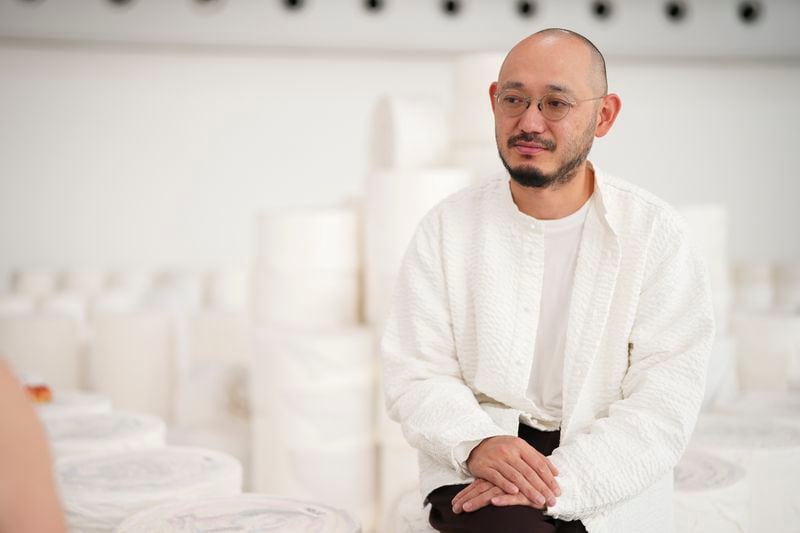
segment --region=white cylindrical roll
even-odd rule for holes
[[[703,410],[712,409],[716,406],[733,400],[738,396],[739,392],[738,376],[737,371],[738,367],[736,357],[736,341],[731,335],[726,337],[717,337],[714,341],[711,352],[706,377],[706,389],[703,404]]]
[[[489,93],[489,87],[497,78],[505,55],[498,53],[480,53],[460,56],[456,61],[455,78],[455,98],[452,124],[455,144],[491,144],[495,142],[495,135],[494,120]]]
[[[157,310],[188,315],[194,315],[201,311],[204,305],[205,287],[203,275],[199,272],[181,271],[168,271],[157,276],[148,296],[147,300],[150,307]]]
[[[492,176],[505,171],[505,169],[499,156],[498,148],[495,142],[483,144],[462,144],[453,148],[451,160],[451,164],[456,167],[466,169],[471,175],[472,183],[479,183]]]
[[[380,531],[387,533],[435,533],[429,522],[429,508],[423,507],[423,499],[418,489],[411,489],[400,496],[396,504],[388,513],[384,522],[384,526]]]
[[[749,491],[747,505],[753,525],[758,523],[758,531],[792,532],[796,530],[796,519],[800,510],[800,494],[796,489],[797,480],[800,476],[800,426],[782,423],[772,420],[726,415],[705,415],[700,416],[692,441],[693,447],[713,454],[744,468]]]
[[[21,317],[32,316],[36,311],[36,301],[31,297],[25,295],[13,294],[0,294],[0,318]]]
[[[169,315],[154,313],[100,315],[95,321],[94,338],[91,351],[89,372],[93,390],[108,397],[118,409],[153,414],[168,421],[172,421],[174,394],[176,386],[176,330],[172,319]]]
[[[286,326],[303,326],[309,328],[320,328],[350,326],[356,324],[360,317],[360,277],[357,271],[338,272],[332,271],[319,271],[312,274],[299,272],[294,274],[260,270],[255,273],[254,283],[253,320],[259,325]]]
[[[32,317],[0,318],[0,351],[17,374],[39,376],[52,390],[81,388],[84,384],[82,344],[80,325],[70,318],[47,316],[30,316]]]
[[[119,525],[122,521],[138,512],[162,504],[212,497],[231,496],[240,493],[242,469],[237,460],[225,454],[196,448],[169,448],[65,458],[56,462],[56,474],[66,519],[70,530],[85,533],[107,533]]]
[[[306,273],[310,271],[326,273],[332,271],[350,274],[360,269],[359,220],[357,209],[349,207],[323,207],[319,208],[299,208],[274,210],[258,217],[258,235],[256,267],[260,270],[278,272],[309,277]]]
[[[138,269],[121,269],[110,272],[107,279],[107,289],[110,291],[120,291],[126,293],[132,293],[142,295],[150,291],[153,285],[156,276],[151,272]]]
[[[130,313],[139,312],[143,310],[145,306],[145,294],[125,289],[111,289],[98,295],[93,300],[91,304],[90,314],[92,318],[105,314],[124,313]]]
[[[746,532],[751,530],[750,519],[748,512],[748,493],[744,469],[736,465],[709,454],[690,449],[683,456],[675,469],[675,491],[673,496],[676,530],[682,533],[704,533],[734,531]]]
[[[308,384],[315,384],[331,378],[349,377],[366,372],[372,372],[373,364],[373,333],[368,327],[348,327],[319,330],[263,328],[255,332],[257,355],[255,361],[255,381],[267,385],[269,376],[278,375],[277,383],[281,388],[290,387],[298,388]],[[253,406],[263,404],[261,396],[254,390]]]
[[[347,533],[361,533],[360,525],[344,511],[307,500],[297,500],[257,494],[244,494],[232,497],[207,499],[163,505],[139,513],[127,519],[114,533],[194,533],[201,531],[234,531],[244,533],[295,533],[302,532]]]
[[[89,303],[86,296],[75,292],[60,292],[51,295],[44,298],[41,304],[41,312],[46,315],[59,316],[70,318],[82,325],[86,324],[88,316]]]
[[[55,292],[57,283],[57,276],[54,271],[42,269],[20,269],[13,274],[12,279],[12,288],[14,293],[25,295],[38,299],[46,296]]]
[[[105,290],[107,286],[108,277],[106,272],[102,270],[92,269],[83,269],[69,270],[61,274],[60,286],[61,290],[67,292],[81,294],[85,296],[93,296]]]
[[[112,408],[110,400],[100,395],[81,391],[65,391],[55,390],[52,395],[52,399],[49,403],[39,404],[36,406],[39,417],[44,420],[57,420],[79,416],[97,415],[110,413]]]
[[[238,312],[218,312],[210,311],[201,313],[190,319],[190,338],[189,343],[190,359],[195,360],[206,360],[247,366],[251,364],[253,359],[253,345],[251,325],[248,315]]]
[[[165,443],[165,423],[157,417],[130,413],[110,412],[101,414],[79,415],[63,418],[44,418],[43,422],[55,457],[59,458],[85,454],[114,452],[163,447]]]
[[[740,383],[742,391],[759,390],[785,390],[793,380],[797,379],[800,363],[800,314],[762,313],[737,313],[732,320],[733,334],[737,342],[737,356]]]
[[[471,179],[468,170],[457,168],[439,168],[413,171],[390,171],[376,172],[369,175],[366,183],[367,199],[365,206],[366,278],[367,293],[366,297],[367,317],[370,322],[376,323],[383,320],[392,287],[389,280],[393,281],[408,246],[421,219],[437,204],[445,198],[470,185]]]
[[[378,102],[373,116],[372,133],[370,137],[370,168],[375,169],[417,169],[441,165],[445,161],[449,146],[448,124],[442,104],[434,98],[418,97],[385,97]]]
[[[415,513],[408,513],[408,509],[402,509],[403,505],[402,500],[410,493],[416,494],[416,502],[419,506],[417,515],[422,514],[422,497],[419,492],[419,470],[417,452],[405,442],[380,442],[378,451],[379,457],[379,481],[380,507],[382,511],[384,528],[380,531],[388,531],[391,525],[412,518]]]
[[[735,304],[738,309],[749,311],[765,311],[771,309],[774,304],[774,291],[772,275],[772,265],[768,263],[748,263],[740,262],[733,266],[733,281],[735,293]]]
[[[722,412],[746,416],[751,418],[762,419],[773,418],[785,423],[800,424],[800,392],[794,391],[752,391],[744,394],[736,400],[725,404],[717,408]]]
[[[375,446],[372,438],[360,441],[334,443],[324,440],[320,442],[308,443],[303,447],[290,447],[286,445],[285,437],[269,418],[257,416],[253,420],[253,486],[255,490],[295,497],[312,498],[326,504],[342,508],[355,514],[374,506],[376,489],[376,459]]]
[[[782,263],[775,265],[774,269],[775,295],[775,302],[778,307],[784,310],[792,312],[800,312],[800,262]]]
[[[191,362],[179,377],[175,411],[175,423],[181,427],[212,426],[226,423],[237,418],[241,418],[244,414],[239,403],[241,392],[247,385],[246,367],[240,365],[211,360],[196,360]]]
[[[250,273],[244,269],[229,269],[214,271],[209,273],[206,280],[206,303],[209,310],[241,313],[247,311],[250,301],[250,293],[252,285],[250,281]]]

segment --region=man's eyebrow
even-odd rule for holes
[[[547,87],[548,92],[561,93],[572,95],[574,94],[570,89],[564,86],[552,84],[548,84]]]
[[[524,88],[524,84],[522,82],[516,81],[508,81],[503,84],[501,88],[502,90],[513,89],[520,89]]]

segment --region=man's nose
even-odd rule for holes
[[[547,122],[542,113],[538,107],[537,103],[533,102],[518,118],[518,125],[521,130],[527,132],[541,133],[547,129]]]

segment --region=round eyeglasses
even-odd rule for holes
[[[563,119],[569,112],[571,108],[581,103],[600,99],[605,97],[601,96],[577,101],[569,101],[560,94],[548,93],[536,101],[536,107],[541,112],[545,119],[552,121],[557,121]],[[510,117],[518,117],[528,110],[534,100],[529,96],[514,90],[508,90],[497,93],[495,97],[497,105],[503,114]]]

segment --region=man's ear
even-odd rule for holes
[[[611,93],[604,97],[598,110],[598,120],[595,133],[595,137],[602,137],[608,133],[615,121],[621,110],[622,105],[620,97],[617,94]]]
[[[495,81],[490,85],[489,90],[490,101],[492,109],[493,113],[495,109],[496,101],[495,97],[497,90],[497,82]]]

